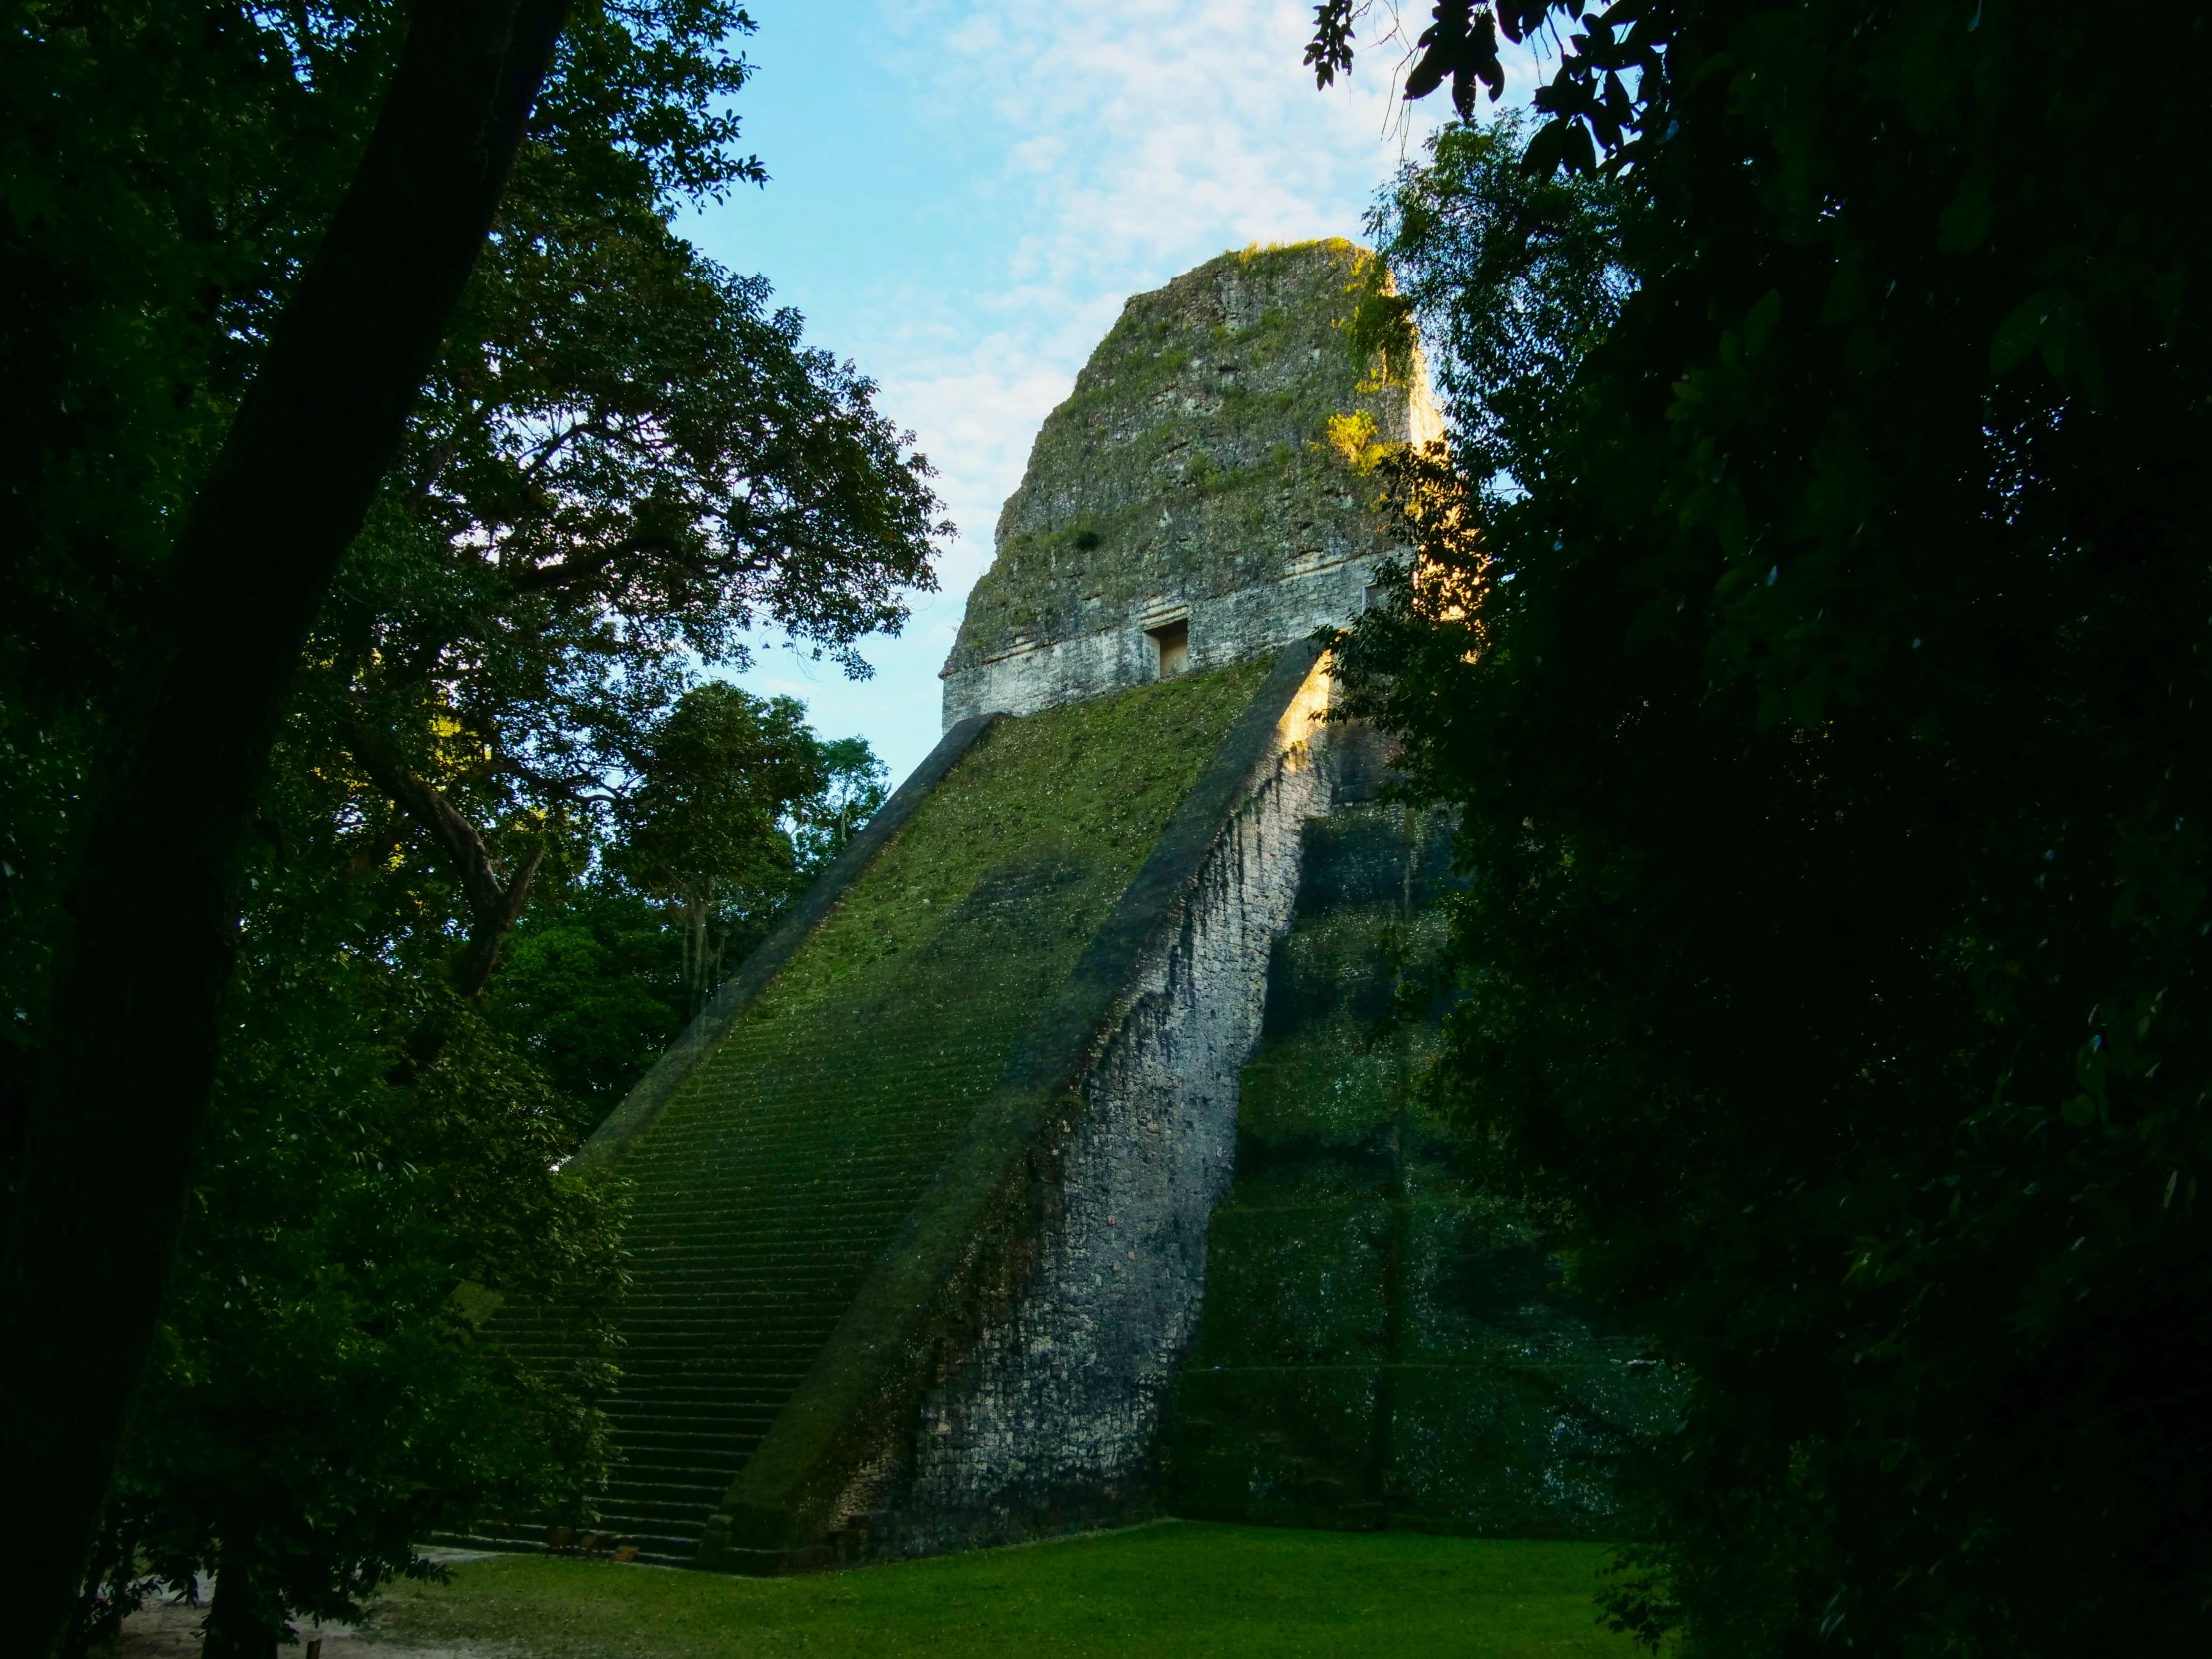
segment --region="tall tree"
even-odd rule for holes
[[[653,734],[638,787],[624,804],[625,834],[619,856],[625,875],[641,889],[669,903],[679,918],[691,1014],[697,1015],[719,978],[733,926],[772,911],[793,885],[798,861],[785,823],[828,784],[822,749],[805,726],[803,707],[791,698],[761,699],[726,683],[712,682],[686,693]]]
[[[568,1097],[580,1132],[604,1119],[715,989],[767,936],[787,905],[837,855],[887,798],[885,768],[862,738],[822,741],[809,731],[766,744],[666,744],[665,729],[699,695],[726,696],[736,689],[709,684],[689,693],[638,749],[643,758],[602,831],[597,860],[576,877],[560,881],[523,919],[487,996],[486,1012]],[[692,806],[727,821],[726,796],[764,809],[747,813],[727,854],[669,820]],[[756,736],[779,725],[774,699],[765,708],[756,701],[735,711]],[[689,751],[720,774],[686,778],[670,771]],[[697,933],[686,910],[691,889],[704,899]],[[820,788],[798,797],[782,793],[818,779]],[[649,873],[672,902],[641,885]],[[747,777],[756,756],[766,775]]]
[[[534,1068],[375,922],[380,892],[345,875],[342,849],[302,839],[250,858],[253,884],[207,1130],[147,1377],[136,1400],[81,1606],[78,1642],[91,1649],[149,1594],[215,1593],[204,1623],[206,1659],[271,1659],[302,1620],[356,1619],[390,1577],[433,1575],[417,1541],[493,1513],[544,1513],[581,1524],[609,1455],[598,1401],[614,1384],[611,1303],[621,1288],[617,1192],[558,1169],[578,1144],[570,1109]],[[556,1327],[532,1320],[539,1343],[517,1344],[489,1317],[506,1305],[561,1310]],[[398,945],[381,959],[360,947]]]
[[[934,508],[926,464],[873,407],[870,383],[800,340],[800,318],[702,258],[670,230],[681,203],[764,175],[733,147],[745,12],[724,0],[579,1],[522,134],[486,248],[443,326],[396,454],[284,677],[278,764],[251,788],[240,973],[230,981],[185,1253],[168,1275],[160,1362],[109,1517],[93,1613],[113,1614],[141,1550],[161,1578],[221,1569],[212,1642],[260,1652],[291,1610],[328,1615],[412,1561],[406,1538],[488,1496],[576,1484],[591,1468],[595,1373],[559,1374],[475,1336],[471,1309],[517,1293],[588,1307],[613,1274],[607,1200],[553,1174],[591,1109],[557,1093],[512,1034],[517,1003],[476,1005],[534,891],[564,899],[605,862],[655,728],[704,661],[743,663],[745,628],[765,621],[863,672],[852,643],[903,618],[899,587],[928,584]],[[114,682],[149,653],[228,644],[178,637],[173,522],[273,364],[395,68],[405,12],[394,0],[300,9],[28,7],[0,48],[16,170],[0,242],[13,384],[7,498],[21,557],[0,572],[0,845],[7,912],[0,977],[11,999],[0,1193],[11,1206],[41,1177],[30,1080],[68,1035],[56,946],[89,943],[58,898],[88,834],[81,778],[110,779],[155,678]],[[659,1010],[632,1006],[613,1023],[627,1054]],[[465,1432],[474,1454],[432,1455],[445,1432]]]
[[[453,966],[463,994],[481,993],[526,902],[547,835],[521,828],[607,816],[645,738],[702,664],[744,667],[749,630],[765,622],[863,675],[856,640],[903,624],[905,590],[930,587],[936,504],[927,462],[873,405],[874,386],[849,366],[803,345],[798,314],[768,309],[766,283],[721,272],[668,229],[672,210],[641,160],[605,155],[586,138],[530,148],[386,496],[314,637],[312,686],[370,786],[359,805],[373,836],[423,837],[470,898],[467,939]]]
[[[88,1646],[155,1589],[178,1595],[216,1580],[206,1626],[208,1659],[265,1658],[304,1619],[358,1618],[389,1577],[434,1573],[413,1543],[502,1512],[589,1527],[608,1448],[598,1402],[615,1379],[610,1305],[622,1282],[616,1232],[623,1187],[564,1173],[578,1142],[693,1011],[697,975],[742,956],[805,877],[793,837],[801,820],[849,818],[849,804],[825,781],[855,745],[819,742],[792,705],[714,682],[691,691],[635,743],[641,760],[608,821],[554,834],[528,924],[480,1004],[450,984],[448,935],[468,922],[471,901],[438,859],[387,847],[365,865],[343,821],[356,790],[311,696],[294,700],[261,804],[211,1116],[146,1384],[137,1400],[79,1622]],[[632,931],[629,959],[612,963],[598,939],[610,919]],[[670,907],[623,877],[654,875]]]
[[[0,1537],[22,1585],[18,1627],[32,1652],[49,1650],[69,1619],[134,1384],[144,1365],[215,1063],[216,1013],[234,954],[237,864],[276,727],[309,623],[365,514],[482,244],[566,10],[559,0],[456,0],[413,17],[366,151],[270,334],[270,344],[206,478],[192,493],[161,583],[163,603],[138,636],[139,665],[117,711],[64,906],[68,920],[46,1015],[49,1028],[23,1088],[22,1147],[0,1252],[0,1488],[10,1493]],[[43,14],[7,31],[16,68],[46,49],[83,52],[81,34]],[[115,952],[122,938],[158,939],[159,949]]]
[[[800,870],[811,876],[826,868],[866,825],[888,798],[888,770],[862,737],[829,741],[822,746],[824,788],[804,806],[795,829]]]
[[[2190,294],[2204,268],[2206,174],[2185,164],[2204,101],[2185,80],[2155,93],[2093,15],[2036,0],[1947,5],[1626,0],[1587,11],[1443,0],[1407,80],[1416,96],[1450,83],[1463,116],[1498,78],[1497,45],[1556,19],[1561,53],[1526,151],[1534,184],[1485,181],[1454,137],[1410,198],[1473,207],[1384,226],[1431,346],[1448,354],[1483,292],[1541,283],[1506,211],[1559,170],[1616,183],[1621,301],[1564,361],[1558,393],[1517,408],[1467,351],[1459,429],[1506,433],[1513,489],[1488,488],[1484,442],[1397,464],[1397,497],[1421,556],[1343,647],[1356,704],[1401,735],[1415,790],[1458,806],[1470,885],[1452,913],[1462,1004],[1435,1085],[1564,1217],[1578,1283],[1642,1328],[1691,1384],[1683,1425],[1644,1469],[1654,1549],[1616,1583],[1615,1614],[1647,1637],[1677,1625],[1708,1654],[2179,1651],[2203,1645],[2212,1580],[2202,1377],[2212,1365],[2212,1235],[2199,1185],[2212,1170],[2212,913],[2206,854],[2212,596],[2196,482],[2211,423],[2212,348]],[[1325,3],[1311,59],[1325,76],[1349,67],[1350,6]],[[2185,62],[2209,24],[2174,13],[2160,42]]]

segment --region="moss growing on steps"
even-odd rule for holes
[[[639,1272],[627,1319],[626,1382],[612,1408],[624,1464],[604,1506],[610,1532],[647,1541],[653,1554],[682,1558],[1007,1063],[1049,991],[1068,975],[1270,666],[1260,661],[997,724],[968,752],[789,962],[744,1011],[631,1152],[624,1171],[637,1187],[629,1235]]]
[[[1066,902],[1035,907],[1055,917],[1060,946],[1087,939],[1151,848],[1236,714],[1247,704],[1271,665],[1261,659],[1193,679],[1164,681],[1115,696],[998,724],[976,747],[747,1016],[756,1023],[798,1014],[828,994],[848,995],[847,979],[899,969],[895,957],[940,945],[955,915],[983,922],[1024,908],[1041,883],[1065,892]]]

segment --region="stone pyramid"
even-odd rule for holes
[[[1326,720],[1331,689],[1313,634],[1358,614],[1387,546],[1363,479],[1327,442],[1330,417],[1364,413],[1384,442],[1431,434],[1425,393],[1366,382],[1341,330],[1361,251],[1335,241],[1226,255],[1129,303],[1040,434],[944,672],[946,733],[939,747],[588,1144],[582,1161],[635,1183],[623,1382],[611,1410],[621,1457],[597,1542],[670,1563],[768,1573],[994,1543],[1183,1509],[1244,1518],[1597,1533],[1611,1511],[1605,1459],[1662,1405],[1632,1352],[1557,1294],[1532,1234],[1484,1200],[1405,1090],[1417,1040],[1382,1066],[1345,1020],[1374,999],[1375,954],[1343,963],[1335,993],[1306,983],[1318,938],[1377,928],[1376,893],[1407,919],[1447,878],[1446,828],[1375,799],[1385,761],[1372,737]],[[1240,1134],[1239,1102],[1257,1067],[1272,1093],[1261,1135]],[[1209,1253],[1212,1219],[1227,1199],[1231,1249]]]

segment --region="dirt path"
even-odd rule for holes
[[[373,1626],[363,1630],[348,1624],[300,1625],[300,1645],[279,1650],[280,1659],[304,1659],[313,1640],[321,1638],[321,1659],[519,1659],[515,1650],[505,1645],[427,1646],[388,1640]],[[197,1605],[180,1600],[151,1603],[123,1623],[117,1659],[198,1659],[201,1649],[201,1626],[208,1606],[205,1598]],[[491,1558],[482,1552],[431,1548],[421,1551],[426,1558],[448,1564]]]

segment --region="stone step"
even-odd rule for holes
[[[750,1352],[771,1356],[816,1342],[835,1324],[826,1310],[801,1306],[782,1307],[715,1313],[666,1311],[643,1314],[619,1328],[632,1349],[654,1341],[679,1338],[687,1341],[710,1342],[722,1337]]]
[[[664,1282],[657,1286],[648,1281],[648,1294],[659,1291],[652,1301],[617,1316],[621,1323],[629,1324],[669,1317],[759,1314],[773,1316],[791,1311],[812,1293],[854,1286],[864,1276],[865,1262],[854,1261],[830,1270],[811,1271],[805,1266],[781,1269],[769,1265],[743,1278],[757,1281],[748,1285],[727,1270],[703,1272],[690,1276],[701,1283],[697,1294],[680,1296]]]
[[[645,1514],[711,1513],[726,1492],[737,1471],[733,1468],[727,1471],[699,1470],[684,1478],[632,1476],[619,1472],[608,1481],[596,1504],[604,1519]]]
[[[640,1455],[659,1456],[658,1448],[680,1442],[716,1447],[730,1446],[729,1455],[743,1456],[774,1426],[775,1415],[766,1413],[745,1418],[727,1417],[704,1417],[691,1413],[670,1415],[633,1415],[613,1420],[617,1430],[617,1455],[626,1458]]]
[[[648,1489],[608,1495],[598,1503],[602,1526],[617,1537],[648,1536],[666,1540],[685,1539],[695,1544],[707,1527],[728,1484],[723,1485],[707,1500],[674,1499],[660,1500]]]
[[[819,1349],[819,1343],[791,1350],[788,1359],[776,1364],[757,1351],[739,1350],[670,1350],[658,1364],[652,1355],[638,1356],[617,1387],[616,1397],[642,1398],[663,1396],[670,1389],[712,1389],[735,1398],[745,1398],[745,1389],[764,1400],[787,1389],[805,1375]]]
[[[762,1403],[741,1399],[710,1389],[669,1389],[653,1395],[615,1397],[602,1408],[620,1436],[634,1427],[645,1427],[669,1422],[719,1420],[736,1428],[772,1423],[781,1408],[781,1401]]]
[[[618,1455],[624,1467],[671,1467],[667,1459],[681,1451],[683,1455],[742,1464],[773,1425],[773,1417],[744,1422],[716,1424],[705,1428],[695,1426],[697,1419],[674,1418],[661,1420],[633,1419],[624,1424]]]
[[[750,1398],[765,1405],[780,1397],[806,1374],[820,1345],[810,1345],[803,1350],[794,1350],[787,1362],[772,1365],[755,1351],[712,1349],[670,1349],[658,1357],[651,1354],[633,1356],[625,1368],[614,1397],[636,1399],[663,1397],[669,1390],[709,1389],[725,1393],[735,1402]]]
[[[632,1251],[650,1257],[665,1250],[669,1244],[715,1242],[734,1248],[779,1245],[796,1236],[819,1242],[833,1242],[841,1236],[857,1241],[879,1237],[902,1222],[917,1195],[902,1191],[885,1197],[879,1205],[841,1207],[832,1211],[812,1210],[768,1216],[739,1200],[706,1200],[669,1213],[634,1213],[625,1232]]]
[[[604,1542],[588,1552],[571,1546],[556,1548],[546,1543],[547,1528],[505,1528],[490,1524],[463,1533],[441,1535],[432,1541],[462,1547],[520,1554],[567,1554],[610,1560],[618,1548],[634,1548],[636,1563],[687,1568],[695,1564],[698,1536],[696,1532],[627,1531],[602,1523],[598,1530]]]
[[[803,1318],[818,1324],[826,1322],[823,1311],[793,1300],[792,1296],[771,1296],[765,1293],[751,1295],[717,1294],[712,1297],[684,1298],[670,1296],[627,1310],[620,1325],[634,1333],[675,1322],[706,1323],[759,1331],[763,1336],[772,1335],[778,1326],[792,1326]],[[547,1342],[541,1345],[550,1351],[567,1346]],[[807,1289],[817,1290],[825,1288],[820,1282],[812,1282]]]
[[[655,1448],[628,1447],[613,1476],[632,1485],[711,1483],[724,1490],[736,1475],[759,1439],[750,1435],[739,1445],[674,1440]]]

